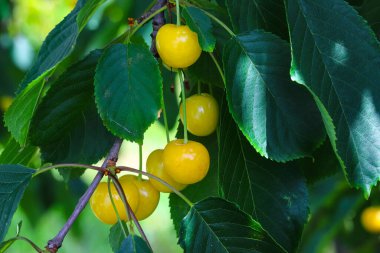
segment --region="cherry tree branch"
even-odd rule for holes
[[[63,227],[53,239],[49,240],[45,248],[49,252],[56,253],[62,245],[64,239],[74,222],[85,207],[96,188],[103,177],[106,168],[109,167],[115,166],[118,159],[118,156],[122,142],[122,139],[116,139],[107,157],[104,161],[101,167],[104,171],[99,171],[86,191],[79,200],[73,212]]]

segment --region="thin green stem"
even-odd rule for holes
[[[135,27],[134,27],[132,31],[128,36],[127,40],[128,42],[130,38],[144,25],[151,19],[158,14],[162,12],[167,9],[167,7],[166,5],[162,7],[153,13],[145,19]]]
[[[226,85],[226,80],[222,69],[220,65],[215,57],[213,53],[209,53],[209,54],[217,68],[220,75],[222,79],[224,85]]]
[[[158,177],[152,174],[146,172],[140,171],[136,169],[124,166],[118,166],[118,170],[119,169],[122,171],[127,171],[129,172],[141,174],[153,179],[159,182],[164,185],[170,189],[185,202],[191,207],[193,206],[193,204],[188,198],[175,188],[165,181]]]
[[[198,81],[197,88],[197,94],[200,95],[201,93],[201,83],[202,82]]]
[[[115,212],[118,222],[121,228],[125,238],[129,235],[126,232],[121,219],[118,211],[115,204],[114,200],[112,196],[111,189],[111,180],[109,176],[107,182],[109,197],[111,201],[111,203]],[[132,233],[134,232],[132,231],[131,231]]]
[[[202,8],[200,8],[188,2],[184,1],[185,3],[185,5],[190,6],[196,7],[200,10],[202,11],[213,20],[217,23],[224,29],[232,36],[235,37],[236,35],[225,23],[212,14]]]
[[[104,169],[101,168],[96,166],[82,164],[70,163],[67,163],[63,164],[58,164],[46,167],[45,167],[39,169],[34,173],[32,177],[34,177],[41,174],[56,168],[65,168],[69,169],[76,168],[82,168],[91,169],[99,171],[103,171]]]
[[[26,242],[32,246],[35,250],[36,252],[41,253],[45,252],[45,251],[38,247],[34,242],[27,238],[22,236],[17,236],[15,237],[14,237],[8,240],[8,241],[11,240],[21,240]]]
[[[184,143],[185,145],[188,141],[187,123],[187,119],[186,102],[186,96],[185,92],[186,92],[184,84],[183,75],[183,74],[182,70],[178,70],[177,74],[176,81],[178,80],[180,83],[182,99],[183,120],[184,132]]]
[[[142,149],[142,144],[139,144],[139,170],[141,171],[143,170],[142,161],[143,160],[142,157],[143,156]],[[138,177],[139,180],[142,180],[142,174],[139,174]]]
[[[167,117],[166,108],[164,100],[164,99],[163,95],[161,99],[161,104],[163,116],[165,129],[166,136],[167,142],[168,144],[170,141],[169,130]]]
[[[180,11],[180,7],[179,0],[176,0],[176,7],[177,23],[176,22],[177,26],[180,26],[181,24]]]

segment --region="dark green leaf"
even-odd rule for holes
[[[19,203],[27,186],[28,185],[32,175],[35,171],[20,165],[6,165],[2,164],[4,165],[0,165],[0,225],[0,242],[3,240],[7,232],[13,215],[16,210]]]
[[[240,35],[231,39],[225,47],[223,59],[226,79],[226,90],[229,107],[235,120],[246,137],[260,154],[276,161],[287,161],[310,155],[315,148],[324,140],[325,134],[320,114],[312,98],[306,89],[291,82],[289,74],[290,62],[290,48],[286,42],[271,34],[260,31],[256,31]]]
[[[233,252],[240,253],[244,252],[271,253],[284,252],[263,229],[260,225],[248,215],[240,210],[236,205],[220,198],[209,198],[195,204],[182,222],[179,243],[185,252],[194,253],[204,252],[215,253]]]
[[[118,252],[124,240],[125,240],[129,233],[128,234],[128,229],[125,223],[126,222],[122,222],[122,225],[124,229],[124,231],[123,230],[120,224],[121,223],[117,223],[110,228],[109,237],[109,242],[113,252]],[[125,230],[126,234],[126,236],[124,233]]]
[[[36,154],[38,150],[38,147],[28,146],[22,148],[13,138],[11,138],[0,155],[0,164],[19,164],[27,166]]]
[[[367,20],[368,24],[372,27],[373,31],[378,35],[376,36],[380,36],[380,2],[377,0],[364,0],[363,4],[358,9],[360,14]]]
[[[307,180],[308,184],[312,184],[327,177],[331,176],[341,171],[339,162],[332,148],[330,141],[326,140],[324,144],[315,151],[311,156],[295,161],[296,163],[302,171],[305,176]]]
[[[259,156],[240,132],[229,113],[226,105],[223,104],[221,112],[221,122],[219,152],[219,168],[220,182],[223,192],[223,197],[238,204],[242,210],[249,214],[262,225],[265,230],[285,249],[289,252],[295,252],[302,233],[303,227],[307,220],[308,214],[308,196],[305,179],[300,172],[296,169],[295,164],[287,163],[276,163]]]
[[[141,143],[143,139],[143,135],[146,130],[158,117],[158,112],[161,108],[162,88],[162,80],[157,62],[147,48],[141,45],[129,44],[125,45],[121,44],[116,44],[107,49],[100,60],[96,70],[95,81],[95,94],[97,106],[104,123],[109,130],[116,135],[124,139]]]
[[[225,0],[226,4],[233,27],[235,32],[239,33],[244,32],[250,31],[256,29],[263,29],[274,33],[280,36],[285,40],[288,36],[288,32],[286,24],[286,18],[284,5],[283,0]]]
[[[210,19],[202,10],[193,7],[183,8],[182,15],[186,19],[186,23],[190,28],[190,29],[198,34],[198,39],[201,47],[203,51],[209,52],[213,52],[214,48],[215,48],[216,40],[212,32],[212,24]]]
[[[31,130],[31,140],[33,144],[40,146],[43,158],[45,162],[57,163],[74,162],[87,164],[91,164],[100,160],[107,152],[112,145],[114,138],[104,127],[96,109],[93,93],[94,93],[93,78],[98,60],[101,55],[101,51],[94,51],[84,59],[70,67],[52,86],[48,92],[44,100],[39,107],[33,120]],[[64,170],[65,178],[75,170]]]
[[[92,14],[96,9],[105,0],[79,0],[72,12],[63,19],[49,34],[42,45],[36,61],[20,85],[19,92],[21,91],[9,109],[4,116],[5,124],[8,128],[17,142],[24,146],[27,140],[31,120],[37,107],[42,95],[42,91],[45,81],[44,79],[50,75],[58,64],[64,60],[73,50],[80,32]]]
[[[188,133],[189,139],[202,143],[207,149],[210,155],[210,167],[207,176],[201,181],[195,184],[189,185],[183,190],[181,191],[190,201],[195,202],[199,201],[211,196],[219,196],[218,171],[218,157],[218,148],[217,137],[216,133],[213,134],[206,137],[199,137]],[[178,235],[179,231],[181,222],[188,212],[190,208],[181,198],[176,195],[177,194],[172,193],[169,197],[170,211],[174,226]],[[183,125],[179,124],[177,135],[176,138],[183,138]]]
[[[121,245],[121,247],[118,253],[151,253],[152,251],[147,244],[142,238],[135,235],[130,235],[126,238],[125,238]]]
[[[196,63],[190,66],[185,72],[189,78],[191,82],[197,84],[197,82],[205,83],[206,84],[210,84],[221,88],[225,88],[224,87],[223,81],[219,72],[215,64],[210,55],[206,53],[202,53],[200,58],[198,59]]]
[[[379,44],[374,35],[365,22],[349,4],[340,0],[321,0],[317,2],[310,0],[288,0],[288,17],[292,46],[292,64],[291,75],[294,80],[306,86],[313,95],[321,112],[327,132],[334,149],[340,160],[342,167],[344,167],[349,181],[354,187],[361,188],[366,196],[370,195],[371,187],[377,183],[380,178],[380,120],[379,116],[380,104],[378,97],[380,90],[378,83],[380,79],[380,49]]]

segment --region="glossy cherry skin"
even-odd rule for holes
[[[190,66],[195,63],[200,56],[202,51],[198,41],[198,37],[195,32],[191,31],[189,27],[185,25],[177,26],[173,24],[167,24],[162,26],[157,33],[156,40],[156,47],[159,55],[162,60],[168,67],[175,68],[186,68]]]
[[[161,149],[157,149],[152,152],[148,157],[146,164],[146,168],[148,173],[152,174],[158,177],[172,186],[177,190],[180,191],[184,189],[184,188],[188,185],[179,183],[174,180],[165,172],[163,162],[163,150]],[[161,192],[165,192],[168,193],[172,192],[172,190],[158,181],[153,179],[149,179],[154,188]]]
[[[200,181],[206,176],[209,169],[210,163],[210,159],[208,151],[202,144],[194,141],[189,141],[185,144],[182,139],[178,139],[170,142],[166,146],[163,152],[163,157],[164,171],[168,174],[176,181],[183,184],[192,184]]]

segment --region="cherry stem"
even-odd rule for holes
[[[152,249],[150,244],[145,233],[144,232],[137,218],[131,208],[128,202],[123,189],[120,183],[116,177],[114,175],[110,174],[109,176],[113,181],[117,191],[122,200],[124,205],[130,216],[134,222],[140,234],[146,242],[150,249]]]
[[[104,171],[99,171],[86,191],[79,200],[73,212],[63,227],[53,239],[49,240],[45,248],[49,252],[56,253],[62,245],[64,239],[74,222],[85,207],[104,175]],[[114,165],[118,160],[118,156],[122,142],[122,139],[116,139],[101,167],[103,170],[112,164]]]
[[[142,156],[143,156],[142,149],[142,144],[139,144],[139,170],[141,171],[143,170],[142,165],[142,159],[143,161]],[[142,174],[139,174],[138,177],[139,180],[143,179],[142,178]]]
[[[201,83],[199,80],[197,86],[197,92],[199,96],[201,93]]]
[[[180,82],[182,99],[182,110],[184,131],[184,143],[185,145],[188,141],[187,124],[187,120],[186,101],[186,96],[185,92],[186,92],[184,84],[183,75],[183,74],[182,70],[179,69],[176,75],[176,82],[178,81]]]
[[[220,65],[215,57],[213,53],[209,53],[209,54],[217,68],[220,75],[222,79],[224,85],[226,85],[226,81],[224,73]]]
[[[125,230],[120,217],[119,213],[117,209],[112,195],[111,188],[111,180],[109,176],[107,182],[108,191],[111,202],[112,205],[114,210],[119,224],[121,228],[125,238],[128,236]]]
[[[162,97],[161,102],[162,106],[162,110],[164,122],[166,136],[167,142],[168,144],[170,141],[169,130],[167,117],[166,108],[164,100],[164,97]]]
[[[88,165],[84,164],[70,163],[65,163],[63,164],[58,164],[45,167],[41,168],[34,173],[33,176],[34,177],[41,174],[56,168],[65,168],[69,169],[78,168],[82,168],[91,169],[99,171],[103,171],[105,170],[97,166]]]
[[[14,237],[10,239],[7,240],[10,241],[14,241],[19,240],[24,241],[31,245],[35,250],[35,251],[39,253],[43,253],[45,251],[43,250],[37,246],[34,242],[27,238],[22,236],[17,236],[15,237]]]
[[[180,26],[181,24],[180,11],[180,7],[179,0],[176,0],[176,8],[177,22],[177,26]]]
[[[183,200],[191,207],[193,206],[193,204],[188,198],[175,188],[165,181],[158,177],[152,174],[129,167],[123,166],[116,167],[122,171],[124,171],[141,174],[153,179],[159,182],[169,188],[177,195]]]

